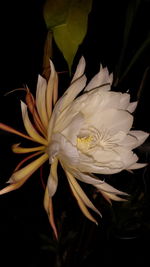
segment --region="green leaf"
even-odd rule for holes
[[[67,0],[46,0],[44,5],[43,12],[44,17],[46,25],[48,29],[49,30],[50,30],[54,27],[62,24],[65,23],[67,17],[68,11],[70,7],[70,3],[73,1]]]
[[[82,42],[85,36],[87,31],[88,15],[91,9],[92,5],[92,0],[61,0],[54,0],[56,1],[47,0],[44,9],[44,16],[48,29],[52,30],[55,41],[58,47],[62,52],[64,57],[68,64],[70,72],[73,61],[75,55],[79,46]]]

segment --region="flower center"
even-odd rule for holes
[[[117,139],[115,136],[110,135],[109,131],[106,129],[102,127],[101,132],[97,131],[99,130],[93,127],[91,127],[87,130],[82,130],[80,134],[77,138],[77,148],[81,151],[86,153],[87,152],[91,149],[94,149],[95,147],[99,147],[99,149],[112,149],[115,145],[116,147]]]
[[[89,150],[91,146],[93,140],[93,136],[91,134],[90,136],[78,137],[77,140],[77,145],[78,149],[82,151]]]

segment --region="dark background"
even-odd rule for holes
[[[44,191],[41,184],[39,172],[38,170],[21,189],[0,197],[0,258],[2,267],[11,264],[30,267],[45,266],[55,266],[56,255],[60,255],[67,260],[64,266],[103,266],[112,264],[123,266],[128,264],[145,266],[147,261],[149,262],[149,247],[146,243],[150,241],[150,186],[149,165],[144,169],[136,171],[134,175],[126,172],[112,177],[112,181],[132,194],[131,202],[125,206],[114,202],[111,208],[101,197],[97,202],[97,207],[101,207],[103,218],[97,227],[84,218],[73,199],[61,170],[60,171],[60,185],[54,201],[56,208],[55,212],[58,219],[59,229],[61,233],[60,242],[56,242],[51,231],[46,214],[43,208],[43,201]],[[43,1],[25,0],[21,1],[8,1],[0,5],[0,64],[1,68],[0,75],[0,121],[24,131],[20,111],[20,99],[24,99],[24,92],[16,92],[5,97],[4,94],[16,88],[22,87],[25,83],[34,94],[38,73],[42,72],[43,49],[47,32],[42,13]],[[84,55],[87,62],[86,72],[89,79],[98,71],[100,62],[108,67],[110,71],[115,71],[123,44],[123,35],[127,8],[130,1],[98,1],[94,0],[92,10],[90,14],[87,34],[76,55],[72,69],[73,73],[81,55]],[[137,13],[129,37],[128,44],[122,67],[122,72],[129,63],[132,56],[150,33],[150,1],[143,0]],[[129,89],[132,100],[135,100],[145,71],[150,66],[150,47],[148,46],[135,63],[124,80],[113,89],[124,92]],[[1,188],[5,185],[20,157],[11,153],[11,145],[18,142],[18,137],[1,131],[0,136],[0,182]],[[138,129],[150,132],[149,116],[150,112],[149,105],[150,73],[149,71],[143,86],[135,116],[134,126]],[[54,42],[53,44],[53,61],[58,72],[67,70],[67,65]],[[148,140],[145,145],[139,148],[137,152],[142,162],[149,162],[150,156],[150,148]],[[69,73],[59,74],[60,82],[59,94],[61,95],[69,83]],[[67,256],[64,255],[67,250]]]

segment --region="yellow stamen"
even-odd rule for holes
[[[91,142],[93,141],[93,137],[92,136],[89,136],[85,137],[78,137],[77,140],[77,145],[78,149],[83,150],[84,150],[84,151],[89,149],[91,146]]]

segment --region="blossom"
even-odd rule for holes
[[[80,60],[70,85],[61,98],[57,102],[57,97],[58,77],[52,62],[50,62],[51,68],[51,74],[47,85],[46,79],[39,76],[37,85],[36,96],[35,100],[27,87],[26,92],[26,104],[21,102],[22,117],[27,134],[24,134],[12,128],[1,123],[0,128],[12,132],[32,141],[41,144],[35,147],[24,148],[17,144],[12,148],[15,153],[33,153],[18,165],[9,180],[10,185],[1,190],[0,195],[20,187],[45,161],[49,160],[50,166],[50,171],[45,192],[44,202],[44,206],[48,214],[50,223],[57,237],[57,232],[54,220],[53,211],[52,199],[57,189],[59,177],[57,173],[57,167],[59,162],[65,172],[68,182],[82,212],[87,218],[96,223],[98,223],[90,212],[90,209],[101,215],[100,211],[94,205],[82,189],[82,182],[93,186],[108,200],[123,201],[126,193],[115,188],[99,178],[95,174],[114,174],[126,170],[132,170],[144,167],[146,163],[137,163],[139,157],[132,151],[144,142],[148,136],[148,132],[132,130],[133,118],[132,114],[136,107],[137,102],[130,102],[130,94],[111,91],[111,87],[113,80],[113,75],[108,73],[108,69],[101,66],[99,71],[88,84],[84,73],[85,69],[85,61],[83,57]],[[35,156],[39,157],[22,168],[23,163]],[[32,115],[32,122],[28,114],[28,109]],[[54,109],[52,110],[54,104]]]

